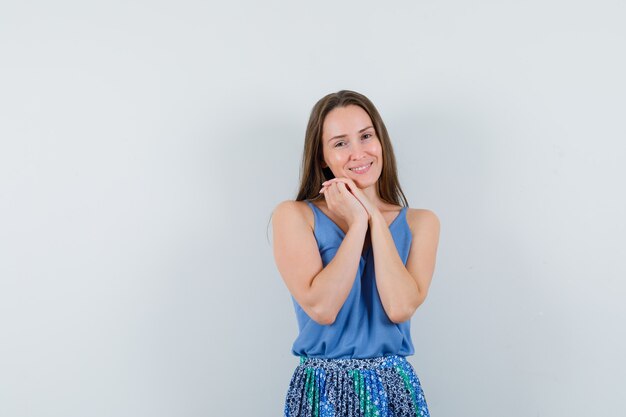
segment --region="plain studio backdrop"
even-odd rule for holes
[[[87,2],[61,1],[2,2],[0,18],[0,415],[6,417],[279,416],[297,359],[290,350],[298,331],[291,297],[273,261],[270,215],[277,203],[296,196],[306,123],[316,100],[341,88],[362,92],[374,102],[386,123],[396,153],[401,184],[411,207],[432,209],[441,219],[441,235],[436,269],[428,298],[411,319],[415,355],[408,357],[420,377],[432,417],[622,416],[626,377],[625,228],[626,90],[626,8],[623,1],[519,1],[279,2],[131,1]]]

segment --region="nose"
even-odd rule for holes
[[[358,140],[357,141],[356,145],[351,148],[352,152],[349,158],[353,161],[357,161],[362,159],[366,157],[366,155],[365,146],[360,142],[362,141]]]

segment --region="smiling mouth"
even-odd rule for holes
[[[373,161],[368,164],[360,167],[349,168],[349,170],[355,173],[364,173],[368,171],[370,167],[373,163]]]

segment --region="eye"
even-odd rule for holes
[[[343,141],[339,141],[341,142],[337,142],[334,146],[335,148],[340,146],[337,145],[344,143]]]
[[[368,133],[362,136],[365,138],[365,136],[370,136],[371,138],[372,134]]]

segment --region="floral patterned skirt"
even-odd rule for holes
[[[416,417],[429,417],[429,412],[420,381],[410,363],[402,356],[392,355],[380,357],[363,359],[336,359],[300,357],[300,363],[296,368],[291,379],[286,398],[283,417]]]

